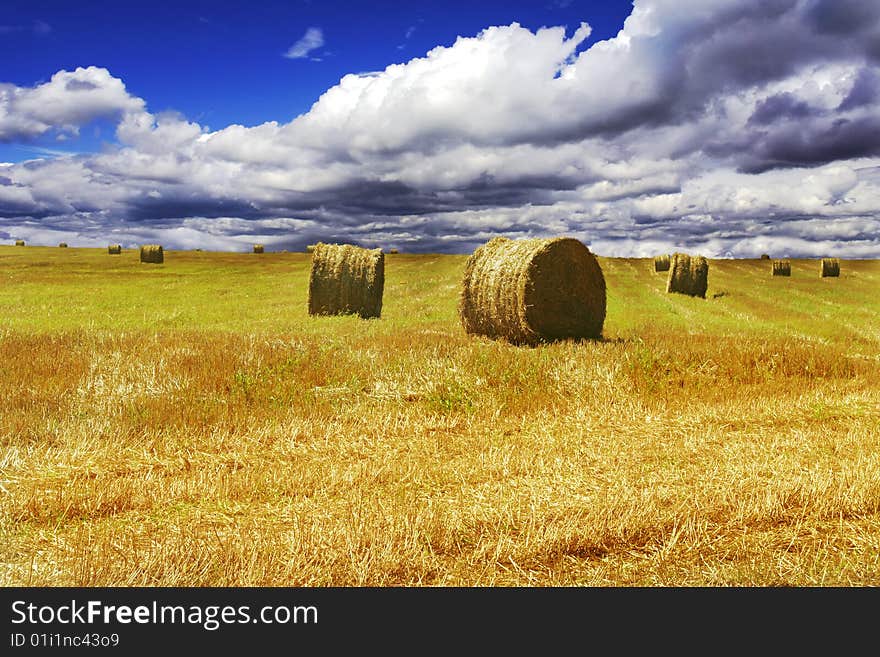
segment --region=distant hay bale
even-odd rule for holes
[[[23,240],[16,240],[15,243],[16,246],[25,246],[25,241]]]
[[[394,248],[393,248],[389,250],[389,254],[398,254],[398,249]]]
[[[654,268],[655,272],[661,272],[668,271],[670,266],[670,256],[667,254],[663,255],[659,255],[654,258]]]
[[[708,274],[708,260],[702,256],[692,256],[681,253],[676,253],[671,256],[671,261],[667,285],[667,293],[677,293],[704,298],[707,290]]]
[[[67,248],[68,246],[69,245],[65,242],[61,242],[58,246],[60,248]]]
[[[384,283],[384,255],[380,249],[369,249],[348,245],[318,243],[314,245],[309,282],[308,311],[310,315],[333,315],[356,314],[365,319],[381,317]]]
[[[781,260],[777,259],[772,261],[772,276],[791,276],[791,268],[789,260]]]
[[[264,245],[262,244],[254,244],[253,247],[253,252],[256,253],[260,253],[258,254],[264,253]]]
[[[307,245],[306,248],[306,252],[311,253],[313,253],[316,245],[312,244],[314,245]]]
[[[820,277],[839,277],[840,269],[839,259],[835,258],[824,258],[821,260],[820,271]]]
[[[112,255],[115,254],[121,254],[122,250],[122,248],[120,244],[112,244],[108,246],[108,253]]]
[[[164,253],[162,245],[152,245],[142,245],[140,248],[140,262],[149,263],[161,264],[164,260]]]
[[[768,254],[761,254],[759,259],[766,260],[770,259],[770,255]]]
[[[466,262],[458,308],[460,319],[466,333],[486,336],[519,345],[531,345],[565,339],[596,338],[601,337],[606,311],[606,288],[604,276],[597,259],[581,241],[571,238],[561,237],[545,239],[510,239],[498,236],[476,249]]]

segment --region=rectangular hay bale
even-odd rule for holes
[[[698,297],[705,298],[708,282],[708,260],[703,256],[692,256],[682,253],[676,253],[671,256],[671,261],[667,283],[667,293],[678,293]]]
[[[840,271],[840,266],[839,259],[835,258],[822,258],[820,266],[820,277],[839,277]]]
[[[164,262],[164,255],[163,246],[156,244],[149,245],[142,245],[140,248],[140,261],[144,263],[160,264]]]
[[[778,259],[772,261],[772,276],[791,276],[791,266],[789,260]]]
[[[348,245],[317,243],[313,251],[309,282],[308,311],[310,315],[334,315],[357,314],[362,318],[378,318],[381,314],[384,285],[384,255],[380,249],[369,249]]]

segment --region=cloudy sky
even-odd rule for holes
[[[524,237],[574,236],[604,256],[648,256],[675,249],[716,257],[778,256],[880,258],[880,3],[873,0],[640,0],[621,2],[558,0],[419,3],[291,2],[177,2],[146,8],[140,5],[6,0],[0,16],[0,243],[22,238],[33,244],[85,246],[158,242],[171,249],[248,250],[255,241],[272,250],[296,250],[320,240],[425,252],[468,253],[493,236]]]

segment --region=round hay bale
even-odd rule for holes
[[[334,315],[357,314],[364,319],[381,317],[384,283],[384,255],[379,248],[369,249],[348,245],[318,243],[314,246],[309,281],[308,311],[310,315]]]
[[[164,254],[163,247],[160,245],[150,244],[152,245],[142,245],[140,248],[140,261],[144,263],[149,263],[160,264],[164,262]]]
[[[16,246],[25,246],[25,241],[23,240],[16,240],[15,243]]]
[[[253,247],[253,253],[256,253],[260,254],[264,253],[264,245],[262,244],[254,244]]]
[[[770,255],[768,254],[761,254],[759,259],[766,260],[770,259]]]
[[[791,276],[791,268],[789,260],[784,260],[778,259],[772,261],[772,276]]]
[[[840,269],[839,259],[835,258],[824,258],[821,260],[820,271],[820,277],[839,277]]]
[[[654,272],[664,272],[669,270],[670,264],[670,257],[667,253],[663,255],[659,255],[654,258]]]
[[[112,255],[115,254],[121,254],[122,250],[122,248],[120,244],[112,244],[108,246],[108,253]]]
[[[306,252],[309,253],[313,253],[316,245],[307,245],[306,248]]]
[[[677,293],[704,298],[707,290],[708,272],[708,260],[702,256],[692,256],[681,253],[676,253],[671,256],[671,262],[667,284],[667,293]]]
[[[399,253],[398,249],[394,248],[393,248],[389,250],[389,254],[397,254]]]
[[[69,245],[65,242],[62,242],[58,244],[59,248],[67,248],[68,246]]]
[[[601,336],[606,310],[606,288],[604,276],[597,259],[582,242],[572,238],[526,239],[513,240],[499,236],[476,249],[466,262],[458,310],[465,333],[503,339],[513,344],[530,345],[566,339],[597,338]]]

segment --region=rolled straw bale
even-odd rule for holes
[[[306,252],[311,253],[313,253],[316,245],[307,245],[306,248]]]
[[[152,245],[142,245],[140,248],[140,262],[149,263],[161,264],[164,260],[164,256],[163,247],[160,245],[150,244]]]
[[[772,261],[772,276],[791,276],[791,268],[789,260],[781,260],[777,259]]]
[[[15,243],[16,246],[25,246],[25,241],[23,240],[16,240]]]
[[[667,284],[667,293],[679,293],[704,298],[707,290],[708,268],[708,260],[702,256],[692,256],[682,253],[676,253],[671,256],[671,262]]]
[[[768,254],[761,254],[759,259],[766,260],[770,259],[770,255]]]
[[[398,249],[394,248],[393,248],[389,250],[389,254],[398,254]]]
[[[65,242],[62,242],[58,244],[59,248],[67,248],[68,246],[69,245]]]
[[[466,333],[502,339],[516,345],[530,345],[564,339],[597,338],[601,336],[606,310],[606,289],[604,276],[597,259],[582,242],[572,238],[561,237],[545,239],[510,239],[498,236],[476,249],[466,262],[458,308],[460,319]]]
[[[384,285],[384,255],[379,248],[369,249],[348,245],[318,243],[314,246],[309,281],[308,311],[310,315],[330,315],[357,314],[363,319],[380,317]]]
[[[254,244],[253,247],[253,252],[256,253],[264,253],[264,245],[262,244]]]
[[[654,268],[655,272],[661,272],[668,271],[670,266],[670,257],[667,253],[663,255],[659,255],[654,258]]]
[[[824,258],[821,260],[820,273],[820,277],[839,277],[840,267],[838,258]]]
[[[108,253],[112,255],[115,254],[121,254],[122,250],[122,248],[120,244],[112,244],[108,246]]]

